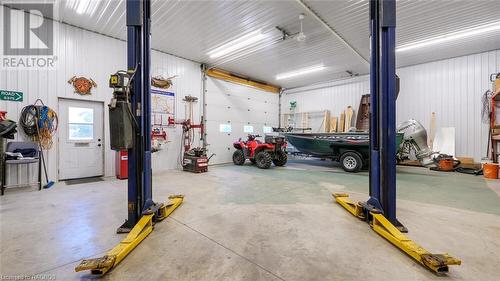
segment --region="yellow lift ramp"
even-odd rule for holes
[[[176,208],[180,206],[183,201],[184,195],[174,195],[169,197],[170,201],[168,204],[162,204],[157,211],[151,210],[146,211],[134,227],[122,241],[112,249],[106,253],[103,257],[91,259],[84,259],[75,269],[76,272],[87,270],[90,270],[92,274],[102,275],[104,274],[116,266],[131,252],[153,231],[154,223],[161,221],[170,215]]]
[[[367,206],[362,203],[355,203],[350,200],[348,194],[342,193],[333,193],[334,200],[356,217],[363,220],[367,221],[375,232],[376,232],[425,267],[439,274],[443,274],[448,272],[448,265],[460,265],[462,261],[447,254],[433,254],[414,242],[406,236],[388,220],[385,217],[379,209],[368,209]]]

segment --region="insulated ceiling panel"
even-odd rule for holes
[[[464,0],[398,0],[397,5],[397,14],[396,45],[399,46],[443,35],[493,23],[500,23],[500,3],[495,0],[478,0],[474,1]],[[317,1],[307,0],[308,5],[313,9],[332,26],[349,42],[356,48],[365,55],[369,55],[369,4],[368,0],[342,1]],[[397,53],[397,66],[404,66],[492,50],[500,48],[500,30],[428,47]]]
[[[288,88],[330,80],[346,76],[346,71],[363,74],[368,73],[368,65],[344,45],[295,0],[260,1],[192,1],[152,0],[153,19],[153,48],[196,61],[212,65],[244,75]],[[402,45],[499,21],[500,7],[497,0],[399,0],[397,4],[397,45]],[[124,40],[126,36],[124,0],[57,0],[58,12],[57,19],[67,23]],[[366,58],[369,56],[368,0],[302,0],[308,6]],[[397,66],[404,66],[496,49],[500,49],[500,30],[464,39],[419,49],[397,53]],[[261,44],[258,50],[224,59],[210,59],[207,52],[238,37],[261,28],[272,34],[275,40]],[[326,66],[328,70],[286,80],[274,80],[277,74],[321,63]],[[305,42],[299,42],[293,38],[279,41],[280,33],[273,27],[278,26],[293,34],[300,30],[298,16],[301,12],[305,14],[304,24]]]

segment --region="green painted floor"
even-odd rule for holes
[[[342,190],[368,194],[368,171],[355,174],[346,173],[330,161],[312,160],[300,160],[290,160],[287,169],[273,167],[265,172],[265,176],[259,172],[251,173],[251,169],[258,169],[249,164],[242,167],[229,165],[225,167],[227,174],[219,175],[225,178],[226,184],[232,188],[240,189],[246,196],[242,197],[240,193],[227,193],[226,201],[241,204],[251,204],[255,202],[253,198],[255,194],[273,194],[283,192],[283,185],[288,192],[283,196],[269,196],[269,203],[276,204],[288,204],[296,202],[308,203],[303,200],[320,200],[328,197],[331,192]],[[481,176],[476,176],[457,173],[436,172],[423,168],[398,166],[397,173],[397,198],[407,200],[492,214],[500,215],[500,197],[486,184],[486,180]],[[237,179],[243,174],[246,176],[251,175],[249,180],[243,182]],[[294,196],[293,190],[298,188],[302,189]],[[280,185],[279,189],[273,190],[273,185]],[[231,194],[238,194],[232,198]]]
[[[178,171],[157,172],[153,176],[153,198],[161,203],[173,194],[185,194],[184,203],[168,218],[155,226],[155,230],[123,261],[100,280],[256,280],[260,281],[375,280],[441,281],[445,280],[497,280],[500,266],[500,213],[499,180],[485,181],[482,177],[434,172],[422,168],[398,167],[398,217],[409,229],[409,237],[434,253],[447,253],[462,260],[462,266],[453,266],[445,277],[436,275],[418,264],[371,230],[367,224],[356,219],[332,200],[331,192],[348,192],[354,201],[367,199],[368,189],[368,173],[348,174],[331,162],[316,160],[293,160],[285,166],[262,170],[248,164],[241,166],[227,165],[211,166],[208,173],[194,174]],[[0,276],[44,276],[59,280],[95,280],[88,272],[75,272],[74,268],[82,259],[102,256],[125,236],[114,233],[126,218],[127,182],[111,179],[102,181],[71,185],[58,183],[50,189],[39,191],[35,188],[7,190],[6,195],[0,198]],[[22,212],[18,202],[23,202]]]

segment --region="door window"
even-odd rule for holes
[[[268,126],[263,126],[263,132],[266,133],[272,133],[273,129],[272,127]]]
[[[254,131],[254,130],[253,126],[249,125],[245,125],[244,128],[244,132],[247,133],[253,133]]]
[[[225,133],[231,133],[232,130],[231,125],[232,124],[220,124],[220,129],[219,127],[220,132]]]
[[[69,131],[68,139],[73,141],[88,140],[94,140],[94,109],[92,108],[72,107],[68,107],[68,133]]]

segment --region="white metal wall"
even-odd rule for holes
[[[252,125],[254,130],[253,134],[258,134],[264,136],[263,127],[266,126],[277,127],[279,119],[279,95],[211,78],[207,78],[207,93],[206,97],[207,111],[207,138],[209,153],[216,153],[209,163],[213,164],[228,163],[232,161],[232,155],[234,151],[232,143],[240,138],[245,139],[248,134],[244,132],[244,125]],[[231,133],[226,133],[220,132],[219,128],[220,124],[230,124],[232,129]]]
[[[486,155],[488,132],[487,125],[481,122],[481,96],[486,90],[491,88],[489,77],[490,73],[500,72],[500,50],[498,50],[401,68],[396,71],[401,79],[401,89],[397,104],[397,123],[412,118],[418,120],[428,129],[430,125],[431,113],[436,112],[436,128],[445,127],[456,127],[456,156],[474,157],[477,162]],[[297,101],[297,112],[323,110],[330,109],[332,116],[339,116],[341,111],[350,105],[357,111],[360,99],[363,94],[369,93],[369,76],[363,76],[352,79],[290,90],[284,95],[282,104],[283,112],[288,112],[289,101]]]
[[[173,79],[173,86],[168,90],[176,93],[176,119],[185,119],[185,103],[182,101],[184,97],[190,95],[198,98],[198,102],[193,107],[193,123],[199,123],[201,119],[201,115],[203,104],[201,100],[202,74],[200,64],[196,63],[159,52],[153,51],[152,56],[152,75],[162,75],[165,77],[179,76]],[[181,144],[182,138],[182,126],[175,126],[177,127],[165,129],[168,135],[168,143],[162,146],[162,150],[152,154],[152,165],[153,171],[161,171],[180,168],[180,162],[179,155],[183,148]],[[194,145],[198,147],[200,137],[198,129],[196,132]]]
[[[68,98],[85,100],[102,101],[107,105],[111,96],[111,91],[108,87],[109,75],[120,69],[126,69],[126,42],[64,24],[55,23],[55,54],[57,58],[56,68],[52,70],[0,70],[0,89],[24,92],[24,99],[23,103],[0,101],[0,109],[8,111],[8,118],[18,122],[20,110],[25,106],[34,103],[39,97],[47,105],[57,111],[59,98]],[[184,107],[182,101],[184,95],[200,96],[201,90],[201,73],[199,64],[162,53],[154,51],[152,55],[152,75],[162,74],[166,76],[179,75],[173,80],[174,85],[171,90],[177,94],[177,117],[184,118]],[[153,154],[153,170],[163,170],[177,167],[176,156],[180,150],[180,128],[167,130],[171,142],[165,146],[165,151]],[[73,88],[66,82],[74,75],[91,78],[99,85],[92,90],[92,96],[82,96],[75,94]],[[105,176],[111,176],[115,174],[114,163],[115,153],[109,149],[109,128],[107,107],[105,107],[105,137],[104,141],[105,151]],[[47,154],[46,161],[50,180],[57,179],[58,156],[57,139],[54,139],[54,146]],[[13,168],[8,171],[8,183],[26,183],[26,168]],[[22,133],[18,133],[15,140],[24,140]],[[31,174],[35,174],[37,169],[31,169]]]

